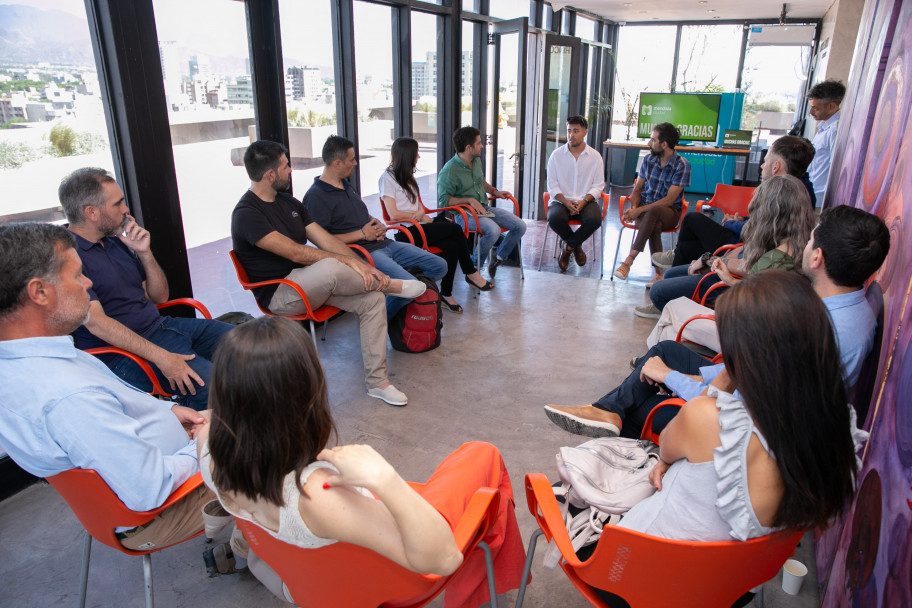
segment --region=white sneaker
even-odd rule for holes
[[[403,280],[401,292],[397,294],[389,294],[406,299],[413,299],[425,293],[427,286],[424,282],[416,280]]]
[[[668,269],[672,267],[673,259],[674,261],[675,250],[673,249],[652,254],[651,259],[653,264],[658,267],[664,269]]]
[[[367,391],[368,396],[380,399],[391,405],[398,406],[405,406],[407,403],[407,396],[391,384],[384,389],[376,388],[369,388]],[[418,282],[423,286],[425,284]]]
[[[659,319],[662,313],[655,305],[650,303],[650,304],[641,306],[637,306],[634,310],[634,314],[639,317],[653,319]]]

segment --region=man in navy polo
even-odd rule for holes
[[[323,147],[322,156],[325,165],[322,175],[317,177],[303,198],[303,202],[311,218],[325,230],[347,244],[356,244],[369,251],[376,269],[394,279],[408,280],[414,278],[406,269],[419,268],[422,273],[436,281],[443,277],[447,269],[445,260],[425,250],[410,244],[394,241],[386,237],[387,227],[379,220],[370,216],[365,204],[348,180],[357,164],[353,142],[345,138],[333,135],[328,138]],[[388,295],[386,299],[387,319],[391,318],[409,301],[405,298]]]
[[[197,410],[206,410],[211,369],[210,358],[220,338],[232,329],[232,325],[213,320],[174,318],[160,315],[155,306],[169,299],[168,281],[150,250],[150,233],[141,227],[128,212],[123,192],[109,172],[98,168],[82,168],[63,179],[58,190],[58,195],[77,243],[77,252],[83,263],[84,273],[94,285],[89,289],[91,300],[88,321],[73,333],[76,348],[83,349],[111,345],[130,352],[150,362],[160,382],[183,395],[185,404]],[[143,371],[132,361],[120,355],[100,355],[100,359],[122,379],[142,390],[150,390],[151,386]]]

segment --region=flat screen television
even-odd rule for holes
[[[681,141],[716,142],[718,135],[718,126],[721,95],[706,93],[641,93],[638,118],[637,137],[649,139],[654,125],[665,122],[670,122],[678,128]]]

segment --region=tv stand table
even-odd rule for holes
[[[680,144],[675,148],[675,152],[682,153],[727,156],[737,156],[750,157],[750,148],[737,148],[700,144],[694,144],[686,145]],[[605,148],[606,175],[610,176],[611,155],[607,153],[614,148],[644,150],[649,148],[647,140],[638,139],[634,140],[605,140],[603,144]],[[746,181],[748,158],[746,158],[742,172],[742,185]]]

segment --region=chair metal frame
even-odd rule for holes
[[[338,542],[316,549],[306,549],[284,542],[253,522],[235,517],[236,521],[255,554],[273,568],[285,584],[297,605],[363,607],[416,608],[430,603],[461,570],[462,566],[449,576],[416,573],[371,550],[345,542]],[[483,550],[492,608],[496,608],[496,587],[490,548],[482,540],[497,516],[500,496],[494,488],[479,488],[469,501],[463,514],[453,530],[456,543],[464,555],[463,566],[476,548]],[[414,488],[422,484],[409,483]]]
[[[517,246],[521,279],[524,281],[524,269],[522,253],[522,239],[520,238]],[[520,207],[517,200],[512,195],[508,195],[502,198],[512,201],[514,208],[514,213],[516,217],[522,220],[520,213]],[[480,260],[480,243],[481,237],[480,232],[480,224],[477,223],[477,217],[476,219],[476,226],[479,227],[479,233],[476,237],[477,241],[477,259]],[[488,253],[488,259],[490,264],[491,255],[497,240]],[[498,198],[493,197],[489,197],[489,203],[499,200]],[[508,231],[501,227],[501,234],[502,234]],[[494,204],[496,207],[496,202]]]
[[[78,606],[84,608],[85,604],[92,542],[93,538],[99,542],[128,555],[142,557],[145,587],[146,608],[154,608],[153,583],[150,554],[166,548],[159,547],[146,551],[131,550],[121,544],[114,531],[116,527],[136,527],[150,522],[162,512],[184,498],[204,484],[200,473],[196,473],[173,492],[162,505],[149,511],[137,512],[127,508],[96,471],[89,469],[71,469],[45,479],[64,499],[86,531],[84,543]],[[169,547],[204,533],[201,525],[199,532]]]
[[[637,228],[636,224],[629,223],[624,220],[623,216],[628,197],[621,196],[619,202],[619,220],[621,224],[621,229],[619,230],[616,250],[614,258],[610,280],[613,281],[614,277],[614,270],[617,266],[617,261],[621,244],[621,238],[625,228],[629,228],[634,230],[634,239],[635,241]],[[675,236],[680,229],[689,206],[689,202],[682,198],[682,209],[677,223],[674,228],[662,231],[662,234],[668,233],[672,233],[672,248],[674,248],[676,241]]]
[[[587,241],[592,240],[591,255],[593,259],[592,265],[594,266],[596,256],[595,233],[599,235],[599,241],[600,245],[598,249],[604,258],[604,236],[606,229],[605,220],[607,213],[610,198],[608,193],[602,191],[602,210],[601,223],[598,231],[592,234]],[[554,231],[546,224],[545,234],[543,239],[538,268],[541,272],[543,257],[549,233]],[[551,195],[546,191],[544,194],[544,207],[547,212]],[[580,221],[571,218],[568,222],[570,226],[577,226],[582,225]],[[604,260],[600,258],[600,279],[602,279],[604,274]],[[558,236],[555,241],[555,256],[556,254],[560,240]],[[592,268],[591,266],[588,273],[591,274]]]

